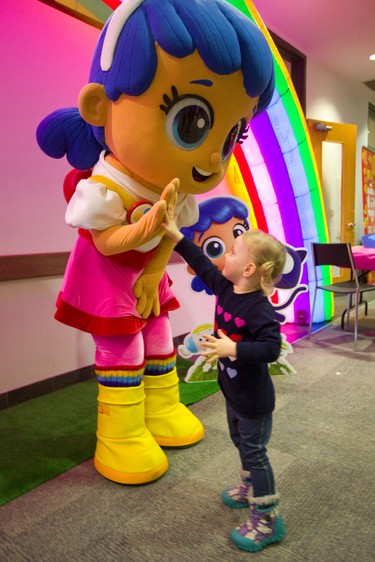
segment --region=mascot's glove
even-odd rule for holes
[[[156,316],[160,315],[159,289],[159,284],[164,274],[167,263],[174,247],[174,242],[166,237],[161,240],[156,253],[153,259],[140,276],[134,285],[133,292],[138,301],[136,307],[139,314],[145,319],[152,313]],[[166,206],[170,209],[175,207],[177,193],[179,186],[179,181],[177,178],[171,181],[164,190],[161,196],[165,200]]]
[[[161,279],[164,273],[164,268],[159,271],[153,271],[147,272],[146,270],[136,282],[133,291],[135,296],[138,300],[136,308],[138,312],[144,319],[149,317],[152,312],[156,316],[160,316],[160,305],[158,291],[158,287]]]
[[[173,250],[175,243],[165,236],[160,243],[156,254],[151,262],[145,269],[134,285],[133,292],[138,301],[136,308],[138,312],[144,319],[149,317],[152,311],[155,316],[160,316],[160,308],[158,288],[170,256]]]
[[[155,203],[149,211],[142,216],[138,222],[128,225],[120,225],[111,227],[103,231],[93,230],[91,232],[94,244],[101,254],[108,256],[135,249],[139,246],[148,242],[160,233],[160,226],[164,219],[166,207],[174,200],[176,196],[177,180],[174,180],[166,186],[161,195],[159,201]]]

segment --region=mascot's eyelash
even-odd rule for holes
[[[176,103],[176,101],[179,97],[177,90],[177,88],[173,85],[171,89],[172,97],[172,99],[166,94],[163,95],[163,99],[166,105],[161,104],[159,108],[167,114],[172,106]]]
[[[240,136],[237,141],[240,145],[241,144],[248,138],[249,125],[247,125],[243,132]]]

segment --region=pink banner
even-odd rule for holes
[[[375,234],[375,152],[372,151],[362,146],[362,179],[363,201],[364,225],[364,234]]]
[[[363,201],[364,225],[364,234],[375,234],[375,152],[372,151],[362,146],[362,179]],[[368,274],[367,282],[371,284],[375,283],[375,271]]]

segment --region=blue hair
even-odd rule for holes
[[[237,218],[243,220],[246,228],[249,228],[249,223],[247,218],[249,213],[248,207],[240,200],[231,196],[218,196],[202,201],[199,205],[199,217],[197,222],[193,225],[189,227],[182,227],[181,231],[188,240],[193,240],[195,234],[199,233],[203,234],[211,227],[212,223],[223,224],[233,218]],[[213,293],[198,276],[194,276],[191,283],[192,289],[196,292],[200,292],[205,291],[208,295],[212,295]]]
[[[243,220],[247,228],[250,226],[247,219],[249,211],[246,205],[240,200],[234,197],[228,196],[218,196],[207,199],[199,203],[199,220],[193,225],[188,227],[184,227],[180,230],[189,240],[193,240],[195,233],[204,233],[211,227],[212,223],[223,224],[233,218],[237,218]]]
[[[115,101],[123,94],[138,96],[147,90],[153,81],[157,68],[156,43],[167,53],[178,58],[184,58],[197,50],[207,68],[220,75],[227,75],[241,69],[244,77],[244,88],[250,97],[259,97],[257,114],[266,108],[271,100],[274,89],[274,71],[272,55],[266,39],[258,27],[245,15],[225,0],[148,0],[144,0],[129,17],[119,35],[114,54],[112,65],[108,71],[103,71],[100,65],[100,59],[106,34],[112,17],[106,23],[99,38],[94,54],[88,82],[103,84],[108,99]],[[56,110],[41,122],[37,130],[37,140],[41,149],[51,157],[61,158],[65,153],[70,164],[79,169],[87,169],[95,164],[101,151],[106,148],[103,127],[94,127],[83,122],[76,108]]]

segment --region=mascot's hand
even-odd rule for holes
[[[160,316],[160,305],[158,291],[159,284],[164,272],[163,271],[146,272],[146,270],[136,282],[133,289],[134,295],[138,300],[136,308],[139,314],[145,319],[149,317],[152,312],[156,316]]]
[[[165,218],[166,209],[168,205],[173,205],[176,199],[179,180],[175,179],[166,186],[163,191],[158,202],[155,203],[148,212],[143,215],[137,223],[121,226],[113,226],[103,231],[91,230],[93,240],[96,247],[102,254],[107,256],[116,254],[135,249],[140,246],[147,243],[161,233],[161,225]]]
[[[103,231],[93,230],[91,232],[94,243],[99,252],[106,256],[118,254],[127,251],[132,250],[148,242],[157,236],[160,230],[160,226],[165,216],[166,206],[166,201],[159,201],[154,204],[150,210],[141,217],[139,221],[133,224],[125,225],[112,226]]]
[[[174,207],[177,196],[177,191],[179,184],[179,180],[175,177],[164,189],[160,197],[159,201],[154,204],[149,211],[142,216],[138,222],[133,225],[137,229],[138,235],[142,237],[138,245],[146,243],[149,241],[160,232],[160,227],[165,218],[165,213],[168,206],[173,205]]]
[[[141,275],[136,282],[133,289],[134,294],[138,301],[136,308],[139,314],[144,318],[148,318],[152,312],[155,316],[160,316],[160,305],[158,291],[158,287],[164,273],[165,269],[167,263],[173,247],[173,242],[162,238],[154,258]],[[179,185],[179,180],[176,178],[166,186],[161,195],[158,204],[164,202],[166,209],[175,207]]]
[[[157,253],[152,261],[146,268],[135,284],[133,290],[134,294],[138,301],[136,308],[139,314],[144,318],[148,318],[152,312],[156,316],[160,316],[160,305],[158,291],[158,287],[165,271],[165,267],[167,263],[173,247],[173,243],[168,240],[164,239],[160,242]],[[175,207],[179,185],[179,180],[176,178],[166,186],[161,195],[158,204],[164,203],[166,209]]]
[[[165,187],[160,197],[160,201],[165,201],[167,207],[170,205],[174,207],[176,203],[178,188],[179,190],[179,183],[180,183],[178,178],[175,178]]]

